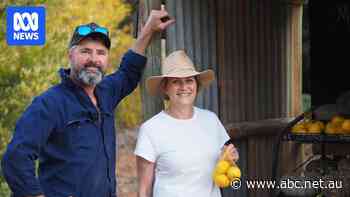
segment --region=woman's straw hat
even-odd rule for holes
[[[191,60],[183,50],[179,50],[173,52],[168,56],[164,60],[162,67],[162,74],[159,76],[153,76],[149,77],[146,81],[146,88],[149,94],[154,96],[159,94],[159,89],[161,81],[165,77],[172,77],[183,78],[192,76],[196,76],[198,80],[200,87],[204,88],[208,86],[215,79],[215,75],[213,71],[209,69],[201,72],[197,72],[193,63]]]

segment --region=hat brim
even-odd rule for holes
[[[213,70],[210,69],[200,72],[185,73],[177,75],[166,75],[156,76],[152,76],[146,79],[146,89],[149,94],[153,96],[161,95],[160,94],[160,84],[163,79],[163,78],[170,77],[177,77],[182,78],[194,76],[197,76],[198,81],[201,88],[203,88],[208,87],[215,78],[215,74]]]

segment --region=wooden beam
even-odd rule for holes
[[[292,119],[293,118],[280,118],[276,119],[270,119],[254,121],[251,121],[235,123],[225,125],[226,130],[227,130],[230,137],[234,140],[241,140],[247,138],[263,136],[265,137],[270,136],[275,136],[279,135],[282,131]]]
[[[288,108],[287,115],[290,117],[294,117],[302,113],[302,10],[303,6],[302,1],[290,1],[285,9],[288,9],[287,13],[287,23],[289,34],[287,42],[288,42],[289,51],[288,56],[289,62],[288,66],[289,66],[288,72],[289,77],[288,86]],[[303,161],[307,160],[307,152],[304,150],[307,150],[309,145],[291,142],[285,142],[281,148],[281,155],[280,167],[278,171],[280,175],[291,173],[291,170]],[[300,173],[300,168],[295,174]]]
[[[304,4],[308,2],[308,0],[285,0],[286,3],[293,5],[299,6]]]
[[[143,113],[143,119],[146,120],[161,111],[163,107],[163,101],[158,97],[152,97],[146,92],[145,85],[145,81],[149,76],[156,75],[160,75],[161,71],[161,36],[162,35],[158,34],[153,36],[152,42],[146,51],[146,55],[148,59],[146,68],[140,85],[141,87],[141,93]],[[142,23],[139,30],[140,31],[143,25],[146,21],[152,9],[161,9],[161,0],[140,0],[139,6],[140,10],[140,15]]]
[[[291,106],[289,116],[295,116],[299,115],[302,111],[302,11],[303,5],[292,5],[291,8],[291,56],[292,54],[291,61]]]

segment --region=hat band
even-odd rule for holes
[[[186,68],[174,68],[170,69],[163,73],[165,74],[162,75],[169,75],[177,73],[185,73],[192,72],[197,73],[194,69],[193,67],[188,67]]]

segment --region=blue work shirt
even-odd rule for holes
[[[119,69],[114,73],[105,77],[95,88],[98,105],[97,109],[86,93],[69,78],[70,69],[60,69],[61,83],[52,87],[32,101],[16,124],[14,135],[3,157],[2,164],[3,174],[15,197],[22,197],[43,194],[47,197],[116,197],[116,177],[115,173],[116,157],[116,143],[114,110],[119,102],[136,88],[146,63],[146,58],[130,50],[124,55]],[[39,158],[39,165],[38,178],[35,174],[35,162]]]

